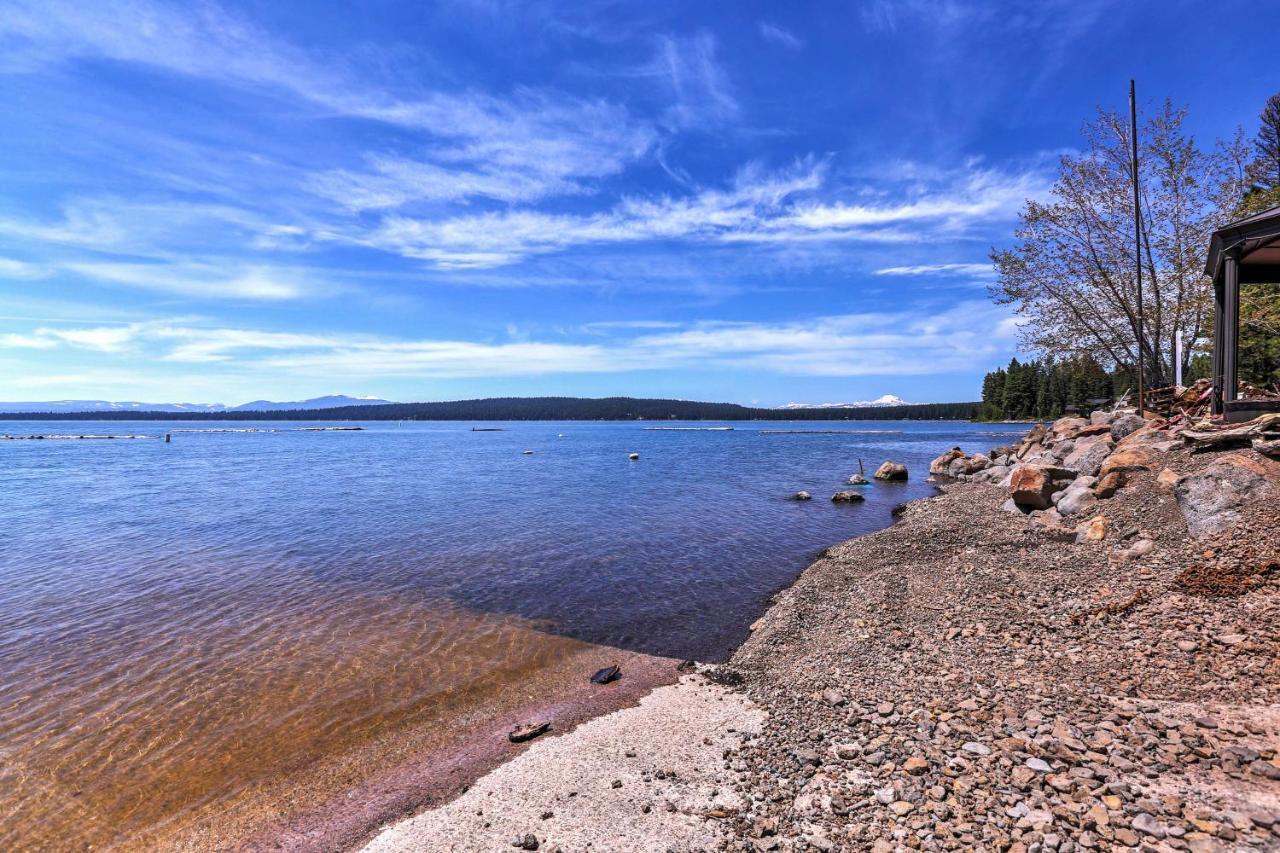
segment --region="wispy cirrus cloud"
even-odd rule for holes
[[[994,277],[995,272],[993,266],[989,263],[939,263],[888,267],[875,270],[875,275],[888,276],[950,276],[983,278],[988,277]]]
[[[801,50],[804,46],[803,41],[792,32],[778,25],[763,20],[758,22],[758,30],[761,36],[767,41],[793,51]]]
[[[656,52],[652,60],[641,72],[665,82],[674,101],[666,113],[664,124],[672,128],[704,130],[738,115],[741,108],[727,73],[717,58],[718,44],[715,36],[707,31],[688,37],[664,36],[659,38]]]
[[[414,131],[419,138],[418,158],[389,153],[369,155],[367,169],[321,169],[308,182],[313,191],[358,207],[388,207],[420,199],[458,199],[472,196],[505,200],[529,200],[560,192],[580,193],[586,180],[614,174],[650,151],[658,132],[650,123],[633,117],[625,107],[596,98],[581,98],[554,91],[521,88],[506,97],[475,91],[425,91],[403,98],[348,65],[319,59],[211,3],[187,6],[137,0],[84,5],[58,0],[36,3],[14,0],[0,19],[0,72],[30,71],[55,63],[105,59],[148,66],[161,71],[249,89],[291,100],[296,108],[314,113],[370,121]],[[705,97],[727,104],[723,81],[716,80],[708,45],[687,50],[672,47],[669,60],[681,80],[680,93],[689,98]]]
[[[389,216],[370,232],[330,234],[331,239],[348,240],[454,269],[496,267],[577,246],[669,241],[733,244],[800,244],[808,242],[904,242],[963,238],[974,225],[1011,218],[1027,197],[1043,191],[1045,181],[1041,172],[1009,173],[975,169],[954,182],[912,191],[906,200],[883,196],[874,203],[825,201],[811,197],[826,182],[826,163],[809,158],[779,172],[767,173],[755,165],[740,171],[732,186],[724,190],[705,189],[684,197],[627,198],[605,211],[588,214],[554,214],[528,210],[493,212],[436,219]]]

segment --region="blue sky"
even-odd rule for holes
[[[1191,108],[1190,128],[1204,140],[1255,127],[1257,112],[1280,83],[1272,71],[1279,9],[1256,3],[1096,2],[627,3],[389,2],[0,2],[0,400],[75,398],[239,402],[344,392],[405,400],[543,394],[667,396],[769,405],[863,399],[891,392],[916,401],[975,399],[983,371],[1009,359],[1017,343],[1009,314],[987,301],[990,247],[1007,244],[1022,200],[1046,195],[1058,156],[1077,144],[1079,126],[1099,104],[1122,109],[1132,75],[1146,104],[1168,97]]]

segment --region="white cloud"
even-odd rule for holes
[[[71,262],[61,265],[64,269],[98,281],[140,289],[195,298],[260,300],[273,301],[294,299],[320,292],[324,289],[314,283],[305,283],[292,271],[267,266],[239,265],[226,266],[207,264],[149,264],[108,262]]]
[[[0,257],[0,281],[7,279],[12,280],[27,280],[48,277],[52,272],[47,266],[8,258]]]
[[[975,225],[1010,219],[1027,198],[1043,191],[1044,181],[1040,172],[1006,173],[971,169],[958,181],[916,191],[910,200],[859,204],[817,201],[808,197],[824,186],[826,164],[809,159],[771,175],[755,165],[742,169],[729,190],[702,190],[686,197],[626,198],[606,211],[588,214],[557,214],[520,210],[428,219],[396,215],[385,217],[377,227],[362,234],[331,232],[327,238],[353,242],[432,262],[441,268],[456,269],[493,267],[514,263],[529,256],[561,251],[576,246],[672,240],[718,243],[800,244],[819,241],[903,242],[953,239],[966,236]]]
[[[657,52],[651,63],[641,72],[664,79],[675,102],[667,112],[666,123],[675,128],[708,130],[711,126],[736,117],[741,109],[727,75],[717,58],[718,45],[714,36],[705,31],[690,37],[663,37],[659,39]]]
[[[803,43],[795,34],[784,28],[766,21],[758,21],[758,28],[761,35],[765,40],[791,50],[799,50],[803,48]]]
[[[954,276],[984,278],[994,276],[994,267],[989,263],[943,263],[887,267],[875,270],[875,275],[890,276]]]
[[[37,334],[26,335],[9,333],[0,335],[0,349],[11,348],[49,349],[59,346],[59,341],[54,337]]]
[[[923,374],[975,369],[1006,348],[1016,331],[1004,309],[984,301],[967,301],[940,308],[838,315],[776,323],[744,322],[703,322],[675,326],[661,321],[595,326],[588,340],[516,340],[496,343],[445,339],[400,340],[349,334],[315,334],[227,328],[204,328],[175,321],[151,321],[111,327],[65,328],[42,327],[18,338],[39,346],[65,346],[109,353],[136,353],[167,364],[221,364],[250,375],[256,371],[271,376],[445,379],[626,372],[662,368],[735,369],[804,376],[850,376]]]
[[[584,192],[583,180],[614,174],[651,150],[657,132],[618,104],[524,88],[504,98],[475,92],[425,92],[407,100],[361,80],[361,74],[334,61],[321,62],[211,3],[169,6],[143,0],[86,4],[55,0],[14,0],[0,19],[0,48],[9,51],[9,61],[0,70],[28,70],[42,64],[88,58],[104,58],[150,66],[164,71],[287,96],[321,113],[371,120],[421,133],[421,160],[389,155],[372,156],[369,170],[328,170],[311,177],[310,188],[356,209],[393,206],[417,199],[456,199],[475,196],[508,200],[528,200],[559,192]],[[700,43],[687,51],[675,51],[686,71],[686,87],[723,100],[722,84],[714,79],[713,46]]]

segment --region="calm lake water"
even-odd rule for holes
[[[888,525],[894,504],[929,494],[927,461],[955,444],[971,452],[1011,442],[1026,427],[944,422],[734,423],[732,431],[644,429],[649,423],[503,423],[502,431],[472,432],[468,423],[367,422],[360,432],[301,431],[310,422],[0,422],[0,434],[174,434],[164,441],[0,441],[0,846],[57,846],[53,841],[111,843],[132,838],[244,789],[248,775],[298,766],[356,731],[394,725],[404,708],[420,713],[436,692],[482,679],[488,667],[518,668],[521,655],[552,654],[527,637],[550,634],[682,658],[722,659],[742,638],[769,599],[829,544]],[[866,503],[834,506],[829,501],[862,459],[869,475],[886,458],[907,463],[912,481],[866,487]],[[787,499],[802,488],[815,496],[805,504]],[[188,432],[219,427],[263,432]]]

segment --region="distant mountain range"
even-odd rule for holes
[[[163,408],[141,403],[98,403],[112,408],[83,408],[93,401],[72,401],[20,405],[41,407],[37,412],[0,409],[0,418],[7,420],[327,420],[451,420],[455,421],[584,420],[668,421],[673,420],[755,420],[786,421],[971,419],[979,407],[976,402],[893,405],[885,403],[860,407],[753,408],[729,403],[619,397],[598,398],[542,397],[480,399],[436,402],[402,403],[363,399],[346,405],[339,401],[357,398],[328,397],[296,403],[261,401],[232,409],[186,408]]]
[[[152,403],[125,401],[69,400],[34,402],[0,402],[0,413],[74,413],[95,412],[108,413],[131,412],[198,413],[212,413],[319,410],[351,406],[392,405],[392,402],[373,397],[355,397],[343,395],[328,395],[301,401],[282,402],[259,400],[236,406],[229,406],[218,403]]]
[[[814,404],[791,402],[777,408],[784,410],[815,409],[841,409],[852,408],[856,409],[914,405],[895,395],[887,394],[874,400],[837,403],[824,403]]]

